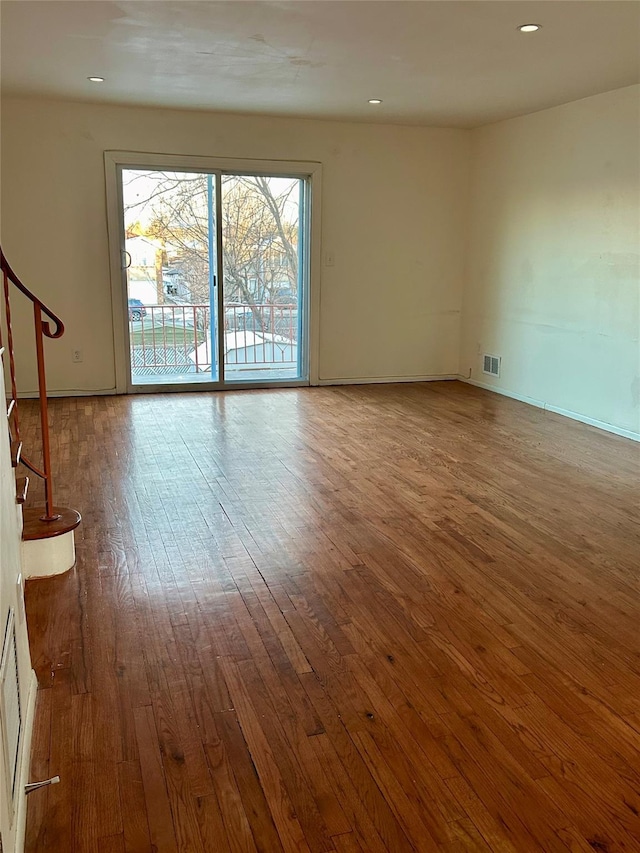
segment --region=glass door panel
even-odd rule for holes
[[[127,168],[122,170],[122,186],[131,386],[215,382],[219,381],[216,282],[216,175],[204,173]]]
[[[240,383],[298,383],[308,380],[306,275],[307,180],[299,177],[162,169],[161,167],[121,167],[123,265],[126,271],[129,383],[131,390],[181,385],[224,386]]]
[[[305,181],[293,177],[228,174],[221,176],[221,208],[224,326],[222,330],[225,382],[260,382],[304,379],[306,370],[303,334],[303,282],[302,245]]]

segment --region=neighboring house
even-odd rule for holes
[[[129,297],[139,299],[146,305],[158,304],[158,271],[161,267],[162,259],[162,247],[160,241],[144,236],[126,237],[126,251],[130,257],[130,264],[127,271],[128,293]]]
[[[192,304],[198,300],[194,299],[192,292],[184,278],[180,269],[172,266],[162,268],[162,278],[165,297],[165,301],[169,303],[180,304]]]
[[[146,236],[128,236],[126,239],[126,252],[130,255],[129,279],[156,281],[156,259],[157,253],[162,251],[161,242]]]

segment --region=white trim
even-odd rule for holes
[[[460,374],[456,377],[461,381],[486,390],[491,391],[518,401],[526,403],[535,407],[545,409],[545,403],[535,398],[498,388],[490,383],[478,381],[464,376]]]
[[[219,170],[235,172],[240,171],[244,175],[263,175],[267,176],[280,175],[300,178],[316,171],[321,164],[317,161],[284,160],[252,158],[242,158],[180,154],[170,154],[144,151],[106,150],[104,156],[115,164],[133,168],[171,167],[181,171],[208,172]]]
[[[99,389],[95,390],[87,389],[69,389],[51,390],[47,389],[47,397],[58,398],[92,396],[101,396],[106,395],[110,396],[119,394],[115,387],[110,389]],[[20,391],[17,395],[18,399],[39,399],[39,393],[36,389],[32,391]]]
[[[472,379],[459,374],[443,374],[441,375],[423,375],[318,379],[310,381],[310,385],[324,386],[416,382],[423,382],[457,380],[563,416],[640,443],[640,434],[578,413],[548,404],[543,401]],[[81,390],[75,389],[46,391],[49,397],[62,397],[115,395],[119,392],[114,389]],[[267,386],[263,386],[251,384],[234,386],[234,388],[279,387],[308,387],[308,383],[292,381],[289,385],[275,386],[271,383]],[[34,399],[38,397],[38,391],[18,392],[18,399]],[[153,389],[153,393],[160,393],[157,389]],[[185,391],[184,387],[176,390]],[[189,391],[194,386],[189,386]]]
[[[240,382],[234,383],[229,383],[227,389],[208,387],[203,390],[211,391],[268,388],[303,387],[360,384],[368,384],[439,381],[456,380],[460,378],[457,374],[446,374],[436,375],[415,375],[321,379],[307,381],[301,380],[283,380],[278,384],[273,382],[265,383]],[[116,388],[95,390],[85,389],[47,390],[47,396],[56,398],[65,397],[73,397],[115,395],[120,393]],[[136,386],[136,393],[156,393],[187,392],[199,387],[192,383],[187,385],[165,386]],[[18,392],[18,399],[38,399],[38,390]]]
[[[119,167],[138,168],[170,167],[184,171],[199,171],[219,174],[227,172],[254,175],[288,176],[307,180],[309,188],[307,214],[310,221],[310,236],[307,255],[309,259],[308,292],[309,308],[307,322],[309,384],[315,385],[318,381],[320,292],[321,278],[321,197],[322,163],[314,161],[271,160],[213,157],[109,150],[104,153],[113,332],[114,364],[116,383],[115,393],[120,394],[129,392],[129,367],[127,358],[128,338],[126,291],[122,266],[122,190],[118,175]]]
[[[126,308],[122,306],[126,296],[125,270],[122,265],[122,253],[123,249],[120,223],[121,219],[121,185],[118,179],[118,161],[106,151],[104,155],[105,171],[108,245],[111,288],[112,327],[114,354],[114,370],[116,381],[116,393],[125,393],[127,388],[128,368],[126,355],[128,342],[128,328],[124,321]]]
[[[194,383],[180,383],[160,385],[141,385],[133,386],[136,394],[190,393],[194,392],[224,393],[239,390],[274,389],[292,387],[309,387],[309,381],[297,379],[291,380],[286,380],[249,381],[239,381],[227,382],[223,388],[220,384],[204,383],[200,384]]]
[[[30,770],[31,756],[31,745],[37,693],[37,681],[35,672],[31,669],[29,684],[23,741],[21,749],[20,764],[18,779],[18,790],[16,810],[17,819],[16,830],[15,853],[23,853],[26,833],[26,799],[25,786],[28,782]]]
[[[322,379],[318,380],[318,385],[323,386],[342,385],[394,383],[423,382],[455,380],[459,378],[457,374],[443,374],[439,375],[416,375],[369,377],[361,377]]]
[[[640,441],[640,433],[618,427],[609,423],[594,419],[582,414],[556,406],[534,398],[504,389],[499,388],[493,385],[459,375],[458,380],[516,400],[597,428],[634,441]]]
[[[631,440],[640,442],[640,434],[633,431],[618,427],[612,424],[588,417],[588,416],[548,404],[545,404],[545,410],[550,411],[557,414],[586,424]]]
[[[429,374],[427,375],[412,375],[373,377],[344,377],[328,379],[317,379],[308,381],[300,380],[283,380],[279,383],[240,382],[228,383],[226,390],[218,387],[207,387],[203,390],[212,391],[268,388],[303,387],[360,384],[403,383],[457,380],[461,378],[458,374]],[[115,395],[120,393],[116,388],[93,390],[87,389],[47,390],[47,396],[57,398],[63,397]],[[186,392],[199,388],[196,384],[191,383],[187,385],[163,386],[136,386],[136,393],[157,393]],[[38,399],[38,390],[18,392],[18,399]]]
[[[310,385],[319,385],[320,337],[321,269],[322,239],[321,233],[322,193],[322,167],[318,165],[316,172],[311,174],[308,181],[309,197],[307,204],[307,236],[308,243],[306,255],[306,260],[308,267],[306,298],[308,302],[308,322],[306,331],[307,337],[308,379]]]

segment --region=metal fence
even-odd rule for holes
[[[211,370],[210,340],[210,323],[211,313],[209,305],[158,305],[129,305],[129,325],[132,374],[137,377],[198,373]],[[297,361],[298,307],[294,304],[251,304],[225,303],[224,308],[224,349],[226,362],[235,369],[245,366],[266,368],[291,366]]]

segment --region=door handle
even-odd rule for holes
[[[123,264],[123,268],[124,270],[129,269],[132,263],[132,258],[130,253],[126,250],[122,250],[123,259],[122,257]],[[125,262],[125,255],[129,262]]]

